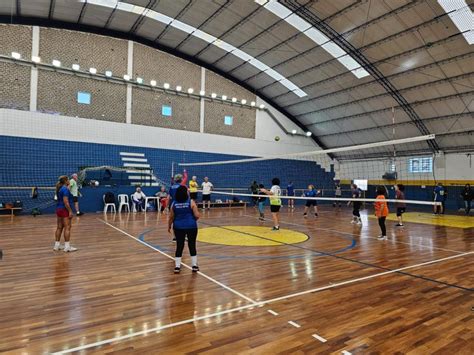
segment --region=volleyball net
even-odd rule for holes
[[[179,163],[179,168],[187,170],[189,176],[196,176],[199,184],[206,175],[214,186],[214,198],[220,200],[251,201],[258,196],[251,186],[254,182],[268,189],[272,186],[272,178],[279,178],[283,200],[292,199],[296,201],[318,200],[324,203],[339,204],[354,201],[353,190],[357,188],[360,197],[356,201],[371,203],[375,201],[377,187],[382,186],[386,188],[386,201],[417,205],[436,205],[440,203],[434,201],[434,187],[436,180],[434,167],[436,156],[429,152],[427,141],[434,139],[434,134],[416,137],[384,141],[373,143],[322,150],[316,150],[273,156],[251,157],[239,159]],[[395,185],[401,185],[405,196],[403,200],[395,200]],[[316,192],[316,197],[306,197],[311,184]],[[228,186],[241,186],[241,188],[229,190]],[[246,182],[247,186],[237,185]],[[288,196],[289,189],[292,196]]]

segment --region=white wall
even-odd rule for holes
[[[298,137],[286,137],[280,141],[268,140],[263,133],[255,139],[241,138],[186,131],[136,125],[46,114],[34,112],[0,109],[0,135],[60,140],[158,148],[181,150],[255,156],[280,155],[308,151],[316,149],[311,139],[302,139]],[[271,123],[267,121],[266,125],[272,129]]]

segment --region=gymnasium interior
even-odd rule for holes
[[[0,5],[0,354],[474,354],[474,131],[474,0],[1,0]],[[185,243],[180,270],[176,271],[176,202],[172,204],[172,186],[189,188],[188,204],[197,224],[197,270],[189,236]],[[54,236],[64,219],[70,223],[70,242],[57,249]],[[69,217],[59,216],[62,186],[71,194]]]

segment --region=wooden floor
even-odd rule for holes
[[[350,210],[336,211],[326,206],[318,218],[303,219],[301,210],[291,213],[284,209],[282,215],[282,227],[307,234],[309,239],[294,244],[283,242],[275,246],[248,246],[198,243],[199,262],[202,273],[194,274],[185,268],[180,275],[173,275],[173,245],[166,231],[166,218],[155,213],[110,215],[88,214],[74,220],[72,244],[80,250],[71,254],[52,251],[55,220],[53,216],[1,218],[0,223],[0,248],[4,252],[0,264],[0,352],[26,354],[83,352],[88,353],[215,353],[272,354],[276,353],[347,354],[473,354],[474,343],[474,229],[411,223],[396,230],[392,221],[388,221],[389,240],[379,242],[377,221],[363,215],[363,228],[350,224]],[[271,226],[270,222],[258,222],[254,208],[243,209],[218,209],[204,213],[200,228],[234,226]],[[186,250],[183,262],[190,261]]]

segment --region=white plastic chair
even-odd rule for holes
[[[119,206],[118,208],[119,212],[122,212],[122,208],[125,207],[128,212],[130,212],[129,199],[127,194],[119,194],[118,197]]]
[[[116,212],[116,208],[115,203],[105,203],[105,193],[103,196],[104,208],[103,212],[106,213],[107,213],[109,207],[111,208],[111,212],[117,213]]]

